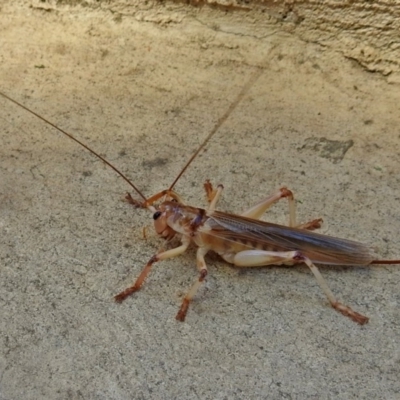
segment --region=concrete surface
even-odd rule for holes
[[[303,399],[400,398],[400,355],[399,266],[369,267],[324,267],[322,272],[337,296],[356,310],[369,316],[370,323],[361,327],[332,310],[306,267],[237,270],[212,255],[208,256],[209,279],[193,303],[184,324],[174,319],[182,297],[196,277],[194,249],[175,259],[156,265],[142,291],[122,304],[115,304],[111,298],[135,279],[148,259],[164,244],[152,232],[152,218],[147,212],[135,210],[121,200],[129,188],[123,180],[84,150],[11,103],[0,98],[0,206],[1,242],[0,399],[267,399],[290,398]],[[359,65],[317,44],[308,44],[265,25],[263,39],[211,29],[213,19],[200,23],[201,9],[181,21],[160,25],[82,8],[48,11],[4,2],[0,16],[0,89],[88,143],[126,173],[147,196],[167,187],[258,66],[264,69],[262,76],[175,187],[191,205],[204,206],[203,180],[223,183],[226,189],[219,208],[238,213],[277,187],[285,184],[297,193],[299,220],[322,216],[325,222],[322,232],[372,244],[379,258],[400,258],[400,135],[400,86],[388,84],[383,76],[362,70]],[[284,202],[271,210],[266,217],[282,224],[288,220]],[[143,240],[142,229],[148,225],[148,240]]]
[[[282,31],[289,32],[305,41],[319,44],[325,48],[333,49],[344,56],[357,62],[371,72],[379,72],[386,76],[388,81],[400,83],[400,0],[385,0],[375,1],[355,0],[349,1],[327,0],[245,0],[186,0],[195,7],[202,9],[198,15],[194,9],[190,10],[204,23],[210,22],[210,18],[205,17],[208,13],[212,13],[210,27],[237,33],[242,31],[260,38],[266,24],[273,25]],[[140,20],[161,23],[178,22],[187,17],[188,7],[182,7],[183,0],[170,0],[164,1],[150,0],[146,1],[136,0],[111,0],[98,2],[93,0],[32,0],[33,6],[48,10],[59,9],[60,5],[68,6],[72,4],[81,3],[88,7],[107,10],[117,15],[126,16]],[[216,10],[225,11],[220,21]]]

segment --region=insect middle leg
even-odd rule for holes
[[[328,299],[332,307],[344,315],[349,317],[354,321],[362,325],[368,322],[368,318],[354,311],[350,307],[338,302],[319,270],[308,257],[304,256],[300,251],[278,252],[265,251],[261,250],[245,250],[229,257],[229,259],[224,257],[228,262],[240,267],[264,266],[271,265],[292,265],[302,263],[306,264],[314,275],[318,283]]]
[[[183,300],[180,308],[176,316],[176,319],[183,322],[185,319],[190,302],[193,298],[204,281],[207,275],[207,267],[204,258],[205,254],[207,253],[209,249],[203,247],[199,247],[196,254],[197,268],[199,271],[199,276],[186,295]]]

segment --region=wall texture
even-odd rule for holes
[[[370,72],[378,72],[388,77],[390,83],[400,83],[400,0],[367,1],[363,0],[345,1],[329,0],[325,1],[313,0],[296,1],[292,0],[249,0],[245,1],[205,0],[171,0],[167,1],[115,0],[104,1],[84,0],[32,0],[32,7],[50,9],[80,5],[92,8],[108,9],[118,17],[130,15],[140,20],[165,24],[181,22],[185,18],[207,14],[212,18],[221,19],[239,34],[263,36],[263,29],[275,28],[289,32],[308,42],[318,43],[341,52],[344,56],[359,63]],[[217,31],[221,23],[214,26]]]

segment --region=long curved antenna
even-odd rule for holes
[[[47,124],[51,126],[71,139],[83,147],[102,161],[111,168],[127,182],[146,202],[146,198],[141,192],[126,176],[103,157],[76,138],[72,135],[65,131],[35,112],[29,109],[17,101],[11,98],[7,95],[1,92],[0,91],[0,95],[17,105],[38,118]]]
[[[172,189],[180,178],[184,173],[192,162],[206,145],[225,121],[240,102],[249,90],[261,75],[263,71],[262,67],[258,67],[256,72],[252,75],[246,85],[242,89],[236,98],[227,110],[223,116],[218,119],[211,132],[200,146],[190,158],[186,164],[173,182],[169,188],[169,190],[173,190]]]

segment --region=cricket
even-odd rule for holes
[[[217,210],[217,204],[223,192],[221,183],[214,188],[209,179],[203,184],[209,207],[201,208],[186,205],[180,195],[173,190],[176,183],[239,103],[262,73],[262,69],[258,68],[237,96],[226,112],[216,123],[208,136],[190,158],[176,178],[168,188],[148,198],[119,170],[104,158],[72,135],[48,120],[7,95],[0,92],[1,96],[27,111],[80,145],[111,168],[127,182],[141,199],[136,199],[131,194],[126,194],[126,201],[137,208],[148,209],[152,214],[156,233],[167,242],[176,237],[181,241],[178,247],[160,251],[151,257],[134,283],[113,298],[120,304],[131,295],[141,289],[154,264],[183,254],[192,243],[196,246],[196,263],[198,274],[193,284],[184,297],[176,317],[180,321],[184,321],[191,302],[207,277],[208,273],[205,257],[209,251],[215,252],[225,261],[237,267],[257,267],[275,265],[295,266],[304,263],[311,271],[332,307],[358,324],[363,325],[370,319],[337,300],[316,265],[367,266],[374,264],[400,264],[400,259],[388,260],[375,260],[368,245],[313,232],[321,227],[322,219],[315,219],[299,224],[296,218],[296,204],[292,191],[285,187],[278,189],[239,215],[227,213]],[[289,226],[284,226],[259,220],[273,204],[283,199],[287,199],[289,212]]]

